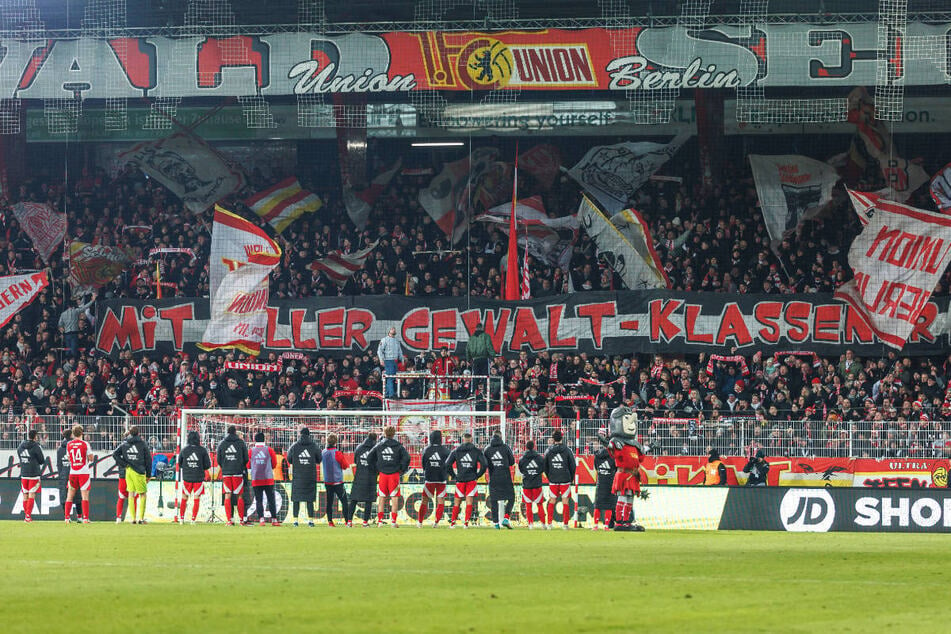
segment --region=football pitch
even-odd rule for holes
[[[0,557],[6,572],[0,583],[0,621],[4,632],[158,631],[163,632],[255,631],[428,632],[635,632],[725,630],[744,632],[944,631],[951,614],[948,598],[951,551],[948,536],[913,534],[813,534],[665,531],[622,534],[586,530],[550,531],[424,528],[325,528],[193,526],[35,523],[0,522]]]

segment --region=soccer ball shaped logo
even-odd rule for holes
[[[495,89],[506,85],[511,78],[514,67],[514,59],[511,50],[501,41],[490,38],[481,38],[472,42],[465,48],[460,56],[460,62],[464,63],[465,77],[470,87],[477,89]]]
[[[948,484],[948,470],[943,466],[937,466],[932,473],[932,482],[934,487],[939,488],[945,488]]]

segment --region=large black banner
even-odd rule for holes
[[[855,531],[866,532],[951,532],[951,489],[878,489],[833,487],[827,488],[733,487],[729,491],[719,526],[720,530],[769,530],[799,532]]]
[[[60,488],[58,479],[44,478],[41,482],[41,489],[36,496],[36,504],[32,515],[34,520],[55,520],[62,521],[64,517],[64,493]],[[97,479],[92,482],[90,493],[90,520],[95,521],[113,521],[115,517],[118,484],[118,480],[101,480]],[[19,478],[0,478],[0,520],[23,520],[23,500]],[[74,501],[78,504],[82,498],[77,491]]]
[[[387,296],[315,298],[277,301],[270,306],[265,351],[300,351],[334,355],[372,350],[391,325],[395,327],[407,353],[447,347],[461,352],[477,324],[482,322],[499,352],[510,355],[521,351],[578,351],[607,354],[656,351],[676,353],[720,352],[735,347],[739,353],[768,352],[793,348],[835,355],[850,347],[859,354],[880,355],[885,348],[861,317],[830,294],[788,295],[743,295],[649,291],[642,292],[582,293],[516,302],[505,302],[471,298],[415,298]],[[116,300],[99,303],[96,349],[117,356],[121,350],[167,352],[193,349],[203,334],[209,315],[208,298],[176,299],[150,301]],[[902,353],[911,355],[940,354],[948,349],[947,296],[930,301]]]

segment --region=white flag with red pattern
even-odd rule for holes
[[[926,211],[888,200],[877,194],[848,191],[859,217],[864,219],[865,226],[861,234],[854,239],[849,251],[849,264],[855,276],[836,290],[835,298],[847,303],[864,319],[879,338],[889,346],[901,349],[911,335],[937,284],[947,267],[951,250],[951,216]]]

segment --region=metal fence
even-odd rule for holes
[[[704,456],[710,449],[716,449],[722,456],[746,456],[751,449],[763,448],[768,456],[822,457],[917,458],[951,458],[951,421],[866,421],[830,423],[734,418],[715,421],[701,421],[694,419],[656,419],[639,423],[641,441],[651,444],[654,455]],[[119,442],[130,425],[136,425],[154,452],[172,452],[176,450],[178,422],[176,418],[161,416],[86,416],[65,414],[61,415],[9,415],[0,422],[0,449],[16,449],[29,429],[37,429],[39,442],[45,447],[52,448],[59,444],[61,431],[79,423],[84,429],[84,436],[96,451],[112,450]],[[582,453],[592,453],[600,447],[597,435],[607,433],[608,421],[603,419],[572,419],[529,417],[507,419],[504,427],[507,441],[517,453],[523,449],[527,440],[534,440],[538,450],[544,451],[554,430],[561,431],[568,446]],[[345,431],[350,422],[341,421],[339,431]],[[455,439],[448,436],[444,441],[450,445]],[[432,415],[440,414],[437,408]]]

